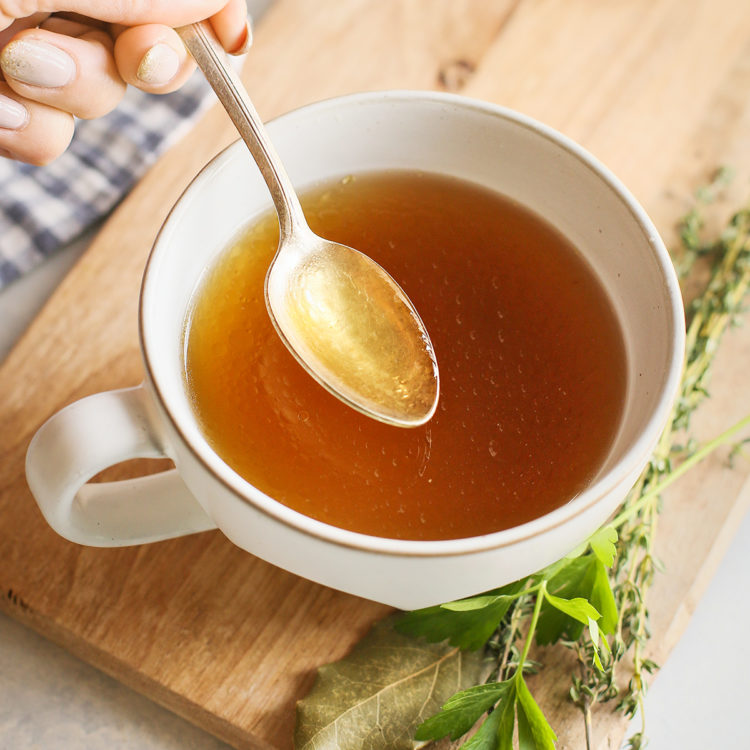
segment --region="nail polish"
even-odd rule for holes
[[[176,50],[164,43],[158,43],[148,50],[142,59],[137,70],[137,78],[145,83],[158,86],[167,84],[174,78],[180,68],[180,60]]]
[[[0,94],[0,129],[18,130],[25,125],[28,119],[28,111],[23,105],[13,99]]]
[[[0,57],[0,65],[5,76],[26,84],[42,87],[61,87],[69,83],[74,79],[76,72],[76,66],[73,58],[61,49],[47,43],[31,39],[20,39],[10,43],[4,48]]]

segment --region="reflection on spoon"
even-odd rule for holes
[[[383,422],[404,427],[418,426],[428,421],[435,413],[439,391],[438,369],[432,344],[420,317],[402,289],[376,262],[352,248],[322,239],[309,229],[294,189],[241,82],[206,22],[182,27],[177,30],[240,133],[264,177],[280,219],[280,246],[266,278],[266,304],[279,335],[300,363],[316,380],[348,405]]]
[[[407,427],[422,424],[432,416],[437,405],[438,369],[428,335],[421,320],[403,291],[383,269],[366,256],[346,246],[321,240],[312,234],[305,239],[304,251],[297,253],[293,246],[281,249],[268,274],[266,290],[275,325],[290,350],[317,374],[318,381],[352,406],[389,423]]]

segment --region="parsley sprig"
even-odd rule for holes
[[[507,644],[493,672],[499,679],[458,692],[445,704],[440,712],[423,723],[417,730],[416,740],[430,740],[448,736],[455,740],[467,733],[484,715],[491,711],[475,735],[462,746],[466,750],[511,749],[515,731],[523,747],[552,750],[557,737],[529,690],[523,675],[535,669],[528,659],[533,640],[542,645],[565,639],[575,641],[587,630],[591,644],[591,657],[600,670],[611,657],[608,641],[602,635],[613,635],[617,620],[617,610],[607,571],[614,559],[617,534],[613,526],[608,526],[594,534],[586,545],[562,560],[523,580],[478,596],[405,614],[397,626],[402,632],[425,637],[432,641],[446,640],[465,649],[482,647],[499,628],[514,638],[520,631],[518,619],[528,613],[529,622],[517,659],[511,662],[512,649]]]

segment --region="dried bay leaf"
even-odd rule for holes
[[[431,643],[399,633],[393,628],[398,615],[394,615],[375,624],[369,632],[343,660],[320,667],[317,681],[308,695],[298,703],[294,743],[295,750],[413,750],[418,746],[414,739],[415,728],[434,713],[456,692],[476,684],[480,680],[482,661],[481,653],[462,651],[446,642]]]

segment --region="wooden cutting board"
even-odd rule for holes
[[[315,585],[274,568],[237,549],[216,531],[142,547],[107,550],[77,547],[48,529],[27,489],[23,473],[24,450],[38,425],[61,406],[89,393],[137,383],[142,375],[137,343],[136,312],[140,274],[159,225],[190,177],[235,135],[223,113],[214,109],[152,169],[113,215],[0,369],[0,604],[4,610],[124,682],[237,747],[290,748],[295,703],[311,686],[317,666],[343,656],[387,608]],[[736,204],[750,192],[750,13],[744,0],[413,0],[315,0],[277,0],[262,21],[243,75],[261,114],[266,119],[309,101],[353,91],[389,88],[449,89],[510,106],[545,121],[581,142],[613,169],[644,204],[669,242],[674,222],[690,204],[690,196],[718,164],[730,164],[738,173],[726,205]],[[660,527],[659,552],[667,568],[652,594],[653,654],[662,663],[676,641],[750,499],[747,464],[730,469],[718,454],[692,473],[669,494]],[[750,411],[746,374],[750,363],[750,325],[731,332],[718,357],[711,399],[693,424],[698,438],[714,435]],[[548,666],[532,686],[553,721],[563,748],[582,748],[582,722],[565,698],[571,666],[548,655]],[[595,738],[600,747],[618,746],[625,724],[605,711],[596,717]]]

